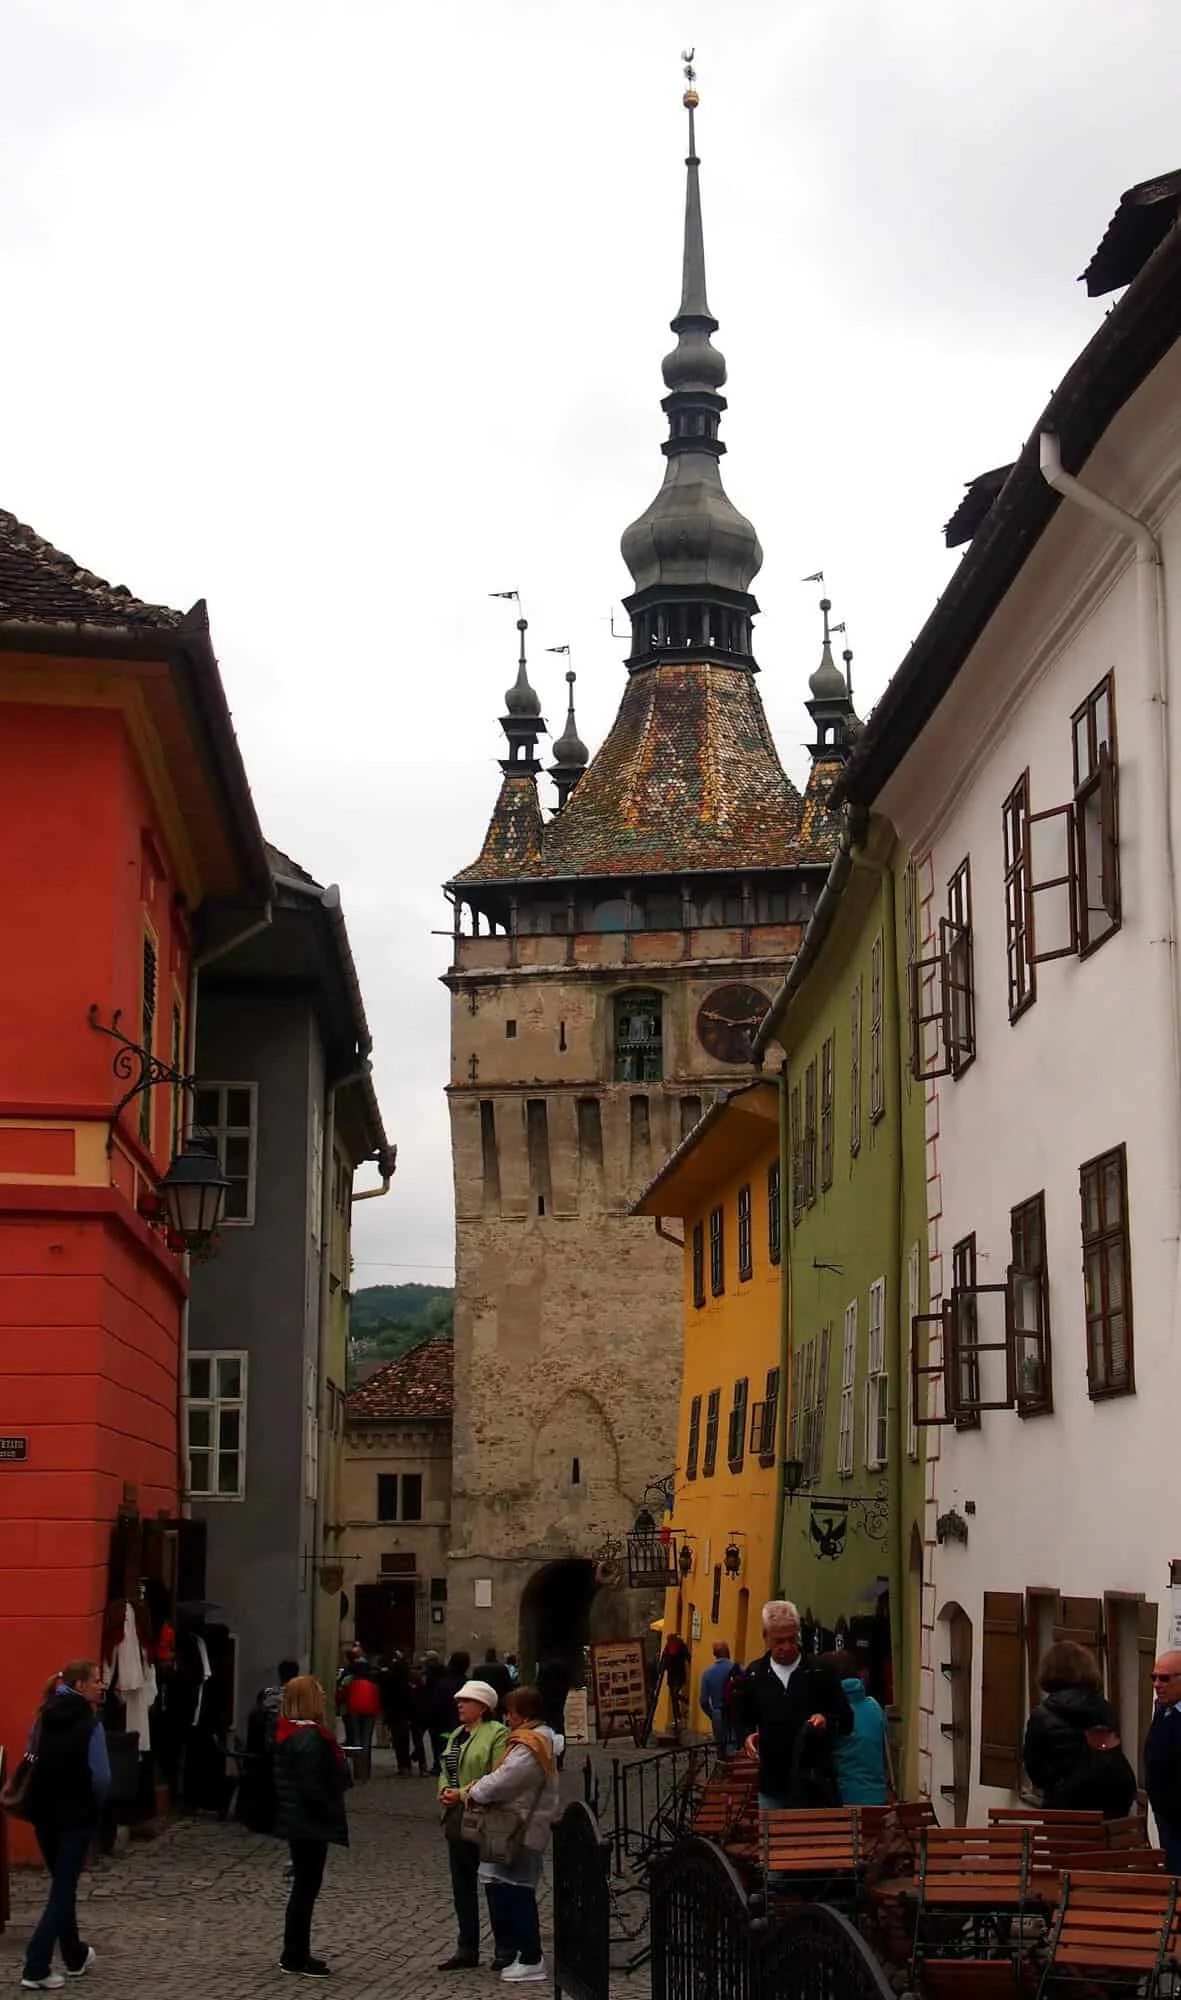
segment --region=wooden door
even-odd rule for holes
[[[953,1765],[952,1802],[955,1826],[963,1826],[967,1823],[972,1761],[972,1682],[973,1636],[971,1620],[958,1605],[951,1608],[948,1618],[948,1662],[951,1686]]]

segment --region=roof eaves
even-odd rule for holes
[[[1032,554],[1061,500],[1040,474],[1039,439],[1047,430],[1058,437],[1065,466],[1077,474],[1116,416],[1181,335],[1181,231],[1169,234],[1078,356],[1045,408],[986,520],[872,712],[855,753],[834,786],[829,804],[853,803],[870,806],[953,683],[988,622]]]

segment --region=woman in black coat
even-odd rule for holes
[[[1038,1678],[1043,1697],[1028,1719],[1023,1748],[1023,1763],[1031,1782],[1041,1794],[1043,1805],[1052,1810],[1099,1810],[1108,1818],[1122,1817],[1132,1809],[1136,1795],[1136,1777],[1120,1746],[1117,1713],[1103,1695],[1100,1670],[1092,1652],[1078,1643],[1062,1640],[1051,1647],[1040,1662]]]
[[[330,1966],[310,1953],[312,1912],[322,1883],[329,1844],[348,1845],[348,1827],[344,1796],[352,1780],[342,1750],[325,1725],[325,1694],[317,1679],[299,1675],[286,1683],[275,1743],[276,1832],[289,1843],[293,1878],[286,1913],[280,1966],[284,1971],[326,1976]]]

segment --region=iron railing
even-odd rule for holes
[[[696,1804],[718,1756],[712,1742],[687,1748],[672,1748],[638,1759],[614,1759],[612,1767],[612,1852],[615,1875],[622,1876],[629,1865],[645,1864],[688,1834]]]
[[[708,1841],[693,1836],[654,1858],[650,1866],[652,2000],[702,2000],[702,1996],[724,1996],[724,2000],[892,2000],[893,1989],[880,1962],[848,1919],[824,1904],[807,1904],[769,1923],[760,1913],[725,1853]]]
[[[608,2000],[611,1917],[610,1876],[610,1848],[602,1838],[596,1818],[581,1800],[569,1804],[554,1824],[552,1842],[555,1994],[571,1996],[571,2000]]]

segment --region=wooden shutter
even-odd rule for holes
[[[1021,1593],[985,1592],[983,1602],[983,1630],[979,1777],[981,1784],[1016,1791],[1020,1781],[1021,1753],[1025,1719],[1024,1686],[1024,1600]]]
[[[1144,1759],[1145,1753],[1145,1740],[1153,1712],[1154,1692],[1151,1678],[1157,1647],[1158,1607],[1156,1603],[1141,1602],[1138,1606],[1138,1682],[1139,1686],[1136,1766],[1139,1784],[1143,1788],[1145,1781]],[[1132,1747],[1125,1745],[1125,1752]]]
[[[1064,1596],[1061,1601],[1060,1617],[1053,1629],[1053,1641],[1071,1641],[1084,1646],[1094,1652],[1101,1665],[1103,1660],[1103,1603],[1099,1598],[1080,1598]]]

